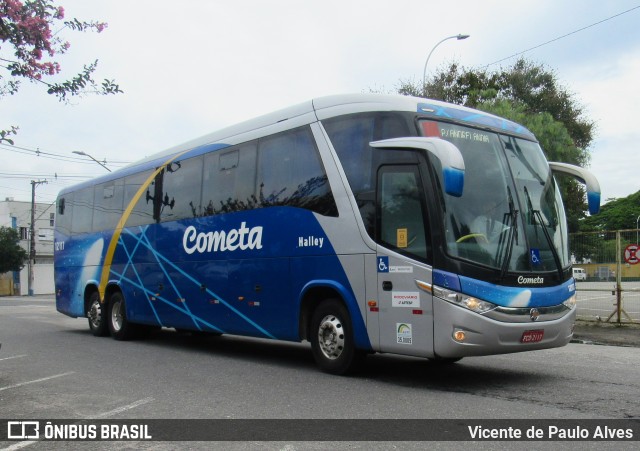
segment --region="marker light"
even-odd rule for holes
[[[432,289],[433,285],[429,283],[422,281],[416,279],[415,281],[417,286],[421,289],[431,294],[433,293]]]
[[[453,339],[458,342],[463,342],[466,338],[465,332],[460,330],[456,330],[453,334]]]
[[[571,310],[576,307],[577,297],[577,296],[574,292],[574,294],[564,301],[563,304],[564,305],[570,310]]]
[[[447,289],[441,287],[433,286],[433,292],[436,297],[451,303],[475,312],[481,314],[485,313],[496,308],[498,305],[470,296],[469,296]]]

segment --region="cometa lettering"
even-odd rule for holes
[[[183,237],[183,248],[187,254],[193,254],[194,252],[203,253],[218,252],[253,249],[262,249],[262,235],[263,227],[259,226],[251,228],[247,227],[243,221],[238,229],[232,229],[228,231],[217,231],[199,232],[194,225],[186,228]]]
[[[519,276],[517,282],[518,280],[518,284],[543,284],[544,282],[544,278],[542,277],[529,277]]]

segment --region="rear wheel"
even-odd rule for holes
[[[90,297],[89,302],[89,308],[87,312],[89,327],[94,336],[105,336],[109,334],[109,331],[106,313],[106,305],[100,301],[100,297],[98,292],[94,292]]]
[[[347,310],[341,302],[335,299],[329,299],[322,302],[314,312],[311,321],[310,340],[314,357],[319,368],[325,372],[339,375],[346,374],[356,369],[362,358],[363,354],[355,348],[351,321]]]
[[[123,341],[125,340],[129,340],[135,337],[138,330],[137,325],[131,323],[127,320],[126,313],[126,307],[123,295],[119,292],[114,292],[110,297],[108,309],[108,324],[111,335],[114,339]]]

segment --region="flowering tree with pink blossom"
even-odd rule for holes
[[[0,0],[0,96],[12,95],[19,91],[21,81],[25,79],[45,86],[48,94],[54,95],[61,101],[66,102],[72,97],[90,93],[103,95],[114,94],[122,92],[114,80],[105,79],[100,85],[93,78],[98,61],[85,65],[82,71],[68,80],[60,82],[47,81],[61,72],[61,66],[55,59],[56,55],[66,54],[71,44],[60,36],[60,32],[65,29],[82,32],[91,31],[100,33],[107,27],[107,23],[95,21],[81,21],[75,18],[65,21],[65,12],[62,6],[53,6],[54,0]],[[14,143],[9,137],[17,133],[17,126],[12,126],[6,130],[0,130],[0,142]]]

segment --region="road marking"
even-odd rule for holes
[[[31,445],[37,443],[37,441],[22,441],[24,442],[19,442],[15,444],[5,448],[2,448],[0,451],[12,451],[20,449]]]
[[[68,373],[64,373],[51,376],[31,381],[23,382],[16,384],[4,387],[0,387],[0,391],[9,390],[7,389],[17,388],[25,385],[32,384],[49,380],[74,374],[76,372],[66,372]]]
[[[95,419],[99,419],[106,418],[110,417],[139,406],[153,401],[155,399],[152,397],[148,397],[143,399],[142,399],[128,405],[120,407],[104,413],[94,416],[87,418]]]
[[[27,357],[27,355],[15,355],[17,356],[13,356],[4,358],[0,358],[0,361],[8,360],[13,359],[25,357]]]

